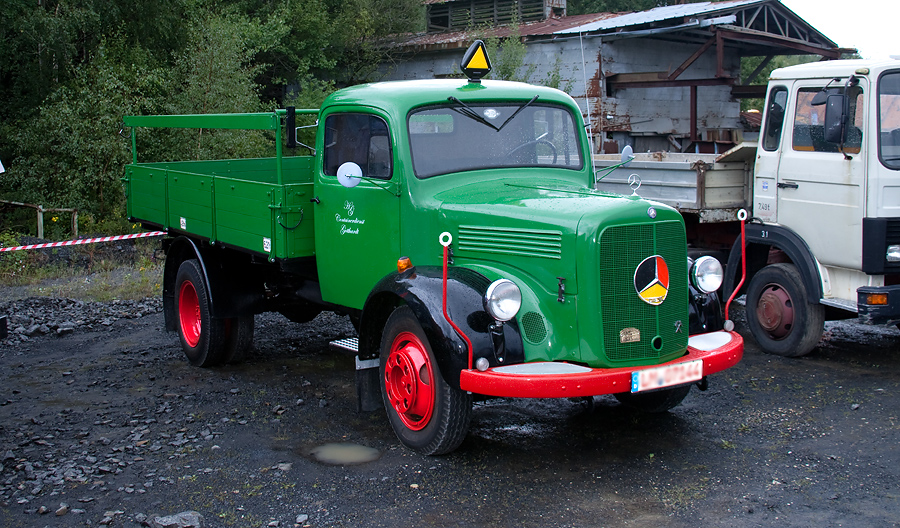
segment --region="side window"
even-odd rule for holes
[[[896,170],[900,169],[900,72],[894,71],[882,75],[879,81],[878,115],[879,119],[879,156],[882,162],[886,167]]]
[[[768,99],[768,103],[767,114],[763,139],[763,146],[764,150],[769,151],[777,150],[780,140],[784,122],[786,104],[788,92],[786,88],[778,86],[773,88],[770,93]]]
[[[797,94],[792,141],[792,149],[796,151],[838,152],[839,144],[825,141],[824,130],[825,112],[826,104],[812,106],[813,97],[823,89],[814,87],[800,89]],[[863,114],[863,92],[861,87],[855,86],[849,89],[849,109],[847,139],[844,145],[844,151],[848,153],[858,153],[862,142]]]
[[[392,165],[391,144],[386,122],[379,117],[367,114],[341,113],[328,116],[325,123],[324,171],[326,175],[335,176],[340,165],[346,162],[353,162],[360,166],[365,177],[384,179],[390,179],[392,174]]]

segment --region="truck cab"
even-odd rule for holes
[[[900,322],[900,61],[843,60],[812,63],[775,70],[771,75],[752,181],[753,216],[760,222],[748,225],[751,273],[765,271],[761,276],[751,278],[748,288],[748,321],[755,337],[769,350],[786,355],[801,355],[812,349],[820,338],[824,319],[858,315],[864,323],[889,324]]]

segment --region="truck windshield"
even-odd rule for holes
[[[446,105],[428,107],[414,111],[409,115],[408,126],[413,164],[416,176],[422,178],[455,172],[494,168],[553,167],[580,170],[583,166],[580,138],[576,131],[574,118],[568,108],[541,103],[534,98],[530,101],[503,103],[466,103],[451,97]]]
[[[900,170],[900,71],[885,73],[879,80],[879,97],[878,101],[879,109],[879,158],[886,167],[896,170]]]

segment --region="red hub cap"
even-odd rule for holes
[[[434,379],[428,353],[420,339],[412,333],[402,332],[394,339],[385,367],[385,387],[388,400],[405,426],[412,430],[422,430],[428,423],[434,410]]]
[[[761,295],[756,310],[757,318],[761,327],[775,339],[782,339],[790,333],[794,319],[793,301],[785,289],[776,284],[771,284],[766,286]]]
[[[190,281],[186,281],[182,283],[179,293],[179,317],[180,325],[183,337],[190,347],[196,347],[199,341],[201,333],[201,318],[199,300],[196,290]]]

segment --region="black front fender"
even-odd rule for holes
[[[371,359],[379,356],[385,322],[395,308],[403,304],[408,305],[419,321],[435,355],[441,373],[447,383],[458,388],[460,371],[469,368],[469,354],[466,342],[444,317],[442,268],[434,266],[412,268],[402,273],[393,273],[383,278],[370,293],[363,310],[360,324],[359,359]],[[491,281],[480,274],[469,269],[456,267],[448,269],[447,294],[447,310],[451,319],[472,342],[473,363],[480,358],[486,358],[491,366],[524,362],[524,350],[518,325],[515,320],[496,326],[493,318],[483,309],[483,296]]]
[[[693,335],[717,331],[723,328],[724,323],[721,304],[718,296],[715,292],[707,294],[701,292],[690,285],[689,300],[689,335]]]

